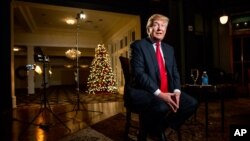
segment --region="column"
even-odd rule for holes
[[[14,46],[14,17],[13,13],[14,11],[14,7],[13,0],[11,4],[8,3],[8,6],[9,4],[11,9],[10,16],[7,16],[11,18],[11,22],[10,31],[11,31],[10,38],[10,42],[11,40],[10,45],[11,49],[8,48],[8,44],[6,44],[7,46],[2,48],[4,49],[8,49],[6,50],[2,50],[2,52],[7,52],[7,50],[10,50],[11,58],[10,62],[11,70],[11,79],[10,83],[11,91],[11,100],[10,104],[12,101],[12,108],[16,108],[17,107],[16,103],[15,88],[15,77],[14,60],[15,62],[14,57],[14,51],[12,50]],[[0,98],[4,99],[3,103],[9,103],[8,96],[6,97],[2,97]],[[5,76],[8,76],[8,74],[5,74],[2,78],[3,81],[4,79],[4,83],[8,83],[8,81],[6,82]],[[8,61],[3,59],[3,61],[1,58],[1,61],[6,62],[10,61],[8,59]],[[3,89],[7,88],[8,90],[8,87],[3,86]],[[4,29],[8,28],[8,26],[3,26],[5,27]],[[3,56],[7,56],[5,55],[1,55],[1,57]],[[7,67],[2,67],[5,68],[9,68]],[[6,93],[6,90],[3,92]],[[1,84],[3,84],[2,82]],[[8,91],[7,92],[8,94]]]
[[[27,71],[28,85],[28,94],[35,94],[35,89],[34,74],[34,70],[29,70]],[[33,66],[34,62],[34,55],[33,57],[34,51],[33,46],[27,46],[27,64],[32,64]]]

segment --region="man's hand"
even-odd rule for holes
[[[171,97],[175,102],[177,106],[177,110],[179,108],[180,96],[180,92],[174,92],[174,93]]]
[[[159,95],[160,98],[162,99],[169,105],[173,112],[177,112],[177,111],[179,107],[179,105],[180,93],[165,93],[161,92]]]

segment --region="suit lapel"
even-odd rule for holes
[[[153,61],[154,67],[154,68],[158,68],[158,65],[156,57],[155,52],[152,41],[148,38],[147,39],[148,43],[147,48],[148,53]]]
[[[153,64],[152,68],[155,69],[156,74],[158,79],[160,79],[159,69],[158,64],[156,57],[155,52],[152,41],[148,38],[147,39],[146,38],[147,42],[146,48],[148,48],[144,51],[148,52],[146,54],[150,56],[152,61],[152,66]]]

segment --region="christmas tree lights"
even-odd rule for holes
[[[109,55],[106,49],[103,44],[98,44],[97,48],[95,50],[95,57],[92,62],[90,68],[90,74],[88,78],[87,86],[88,88],[87,92],[91,94],[102,93],[108,92],[109,93],[116,93],[117,91],[117,86],[114,73],[113,73],[110,60]]]

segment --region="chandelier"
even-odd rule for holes
[[[80,57],[81,53],[80,51],[73,48],[68,50],[65,52],[66,57],[68,57],[70,59],[74,60],[79,57]]]

